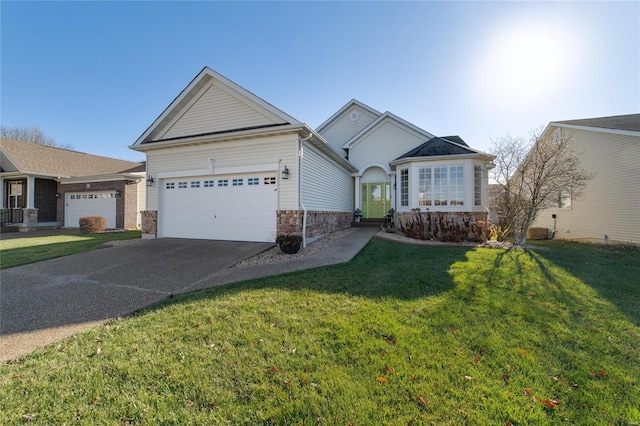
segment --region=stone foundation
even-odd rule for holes
[[[142,239],[153,239],[157,237],[157,211],[141,211],[141,219]]]
[[[453,221],[453,223],[463,224],[464,220],[470,220],[470,224],[476,224],[479,222],[483,222],[486,226],[488,222],[488,212],[430,212],[422,211],[418,213],[424,219],[429,212],[434,220],[443,216],[447,222]],[[405,223],[412,221],[416,212],[395,212],[395,222],[397,229],[400,229],[400,222]]]
[[[307,211],[306,237],[311,238],[321,236],[326,234],[344,229],[349,228],[353,219],[353,213],[349,212],[313,211]],[[300,210],[279,210],[277,213],[277,235],[290,234],[296,234],[300,235],[302,231],[304,211]]]

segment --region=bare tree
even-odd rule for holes
[[[73,147],[68,144],[62,144],[58,142],[52,137],[47,135],[37,126],[18,126],[10,127],[0,126],[0,136],[4,138],[12,139],[34,143],[40,144],[42,145],[67,149],[71,149]]]
[[[514,138],[509,135],[492,141],[491,153],[495,155],[493,175],[498,184],[491,191],[491,206],[500,218],[499,223],[505,233],[513,236],[516,245],[525,245],[527,230],[536,218],[539,212],[558,204],[560,195],[570,190],[572,200],[579,199],[583,194],[583,190],[588,180],[594,175],[581,167],[578,156],[571,150],[571,135],[554,132],[543,134],[542,129],[532,131],[529,141],[519,137]]]

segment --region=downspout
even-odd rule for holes
[[[307,213],[307,209],[302,200],[302,161],[304,157],[303,150],[303,143],[308,140],[312,138],[312,132],[308,136],[299,140],[299,154],[298,175],[299,201],[299,205],[303,212],[302,237],[302,248],[306,248],[306,235]]]

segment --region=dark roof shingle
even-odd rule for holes
[[[640,131],[640,114],[630,114],[624,115],[603,117],[560,121],[552,122],[556,124],[563,124],[580,126],[600,128],[616,130],[633,131]]]
[[[446,138],[436,137],[430,139],[426,142],[397,158],[396,160],[404,158],[423,157],[438,156],[453,155],[476,154],[477,152],[464,146],[468,146],[459,136],[451,137],[451,136]]]

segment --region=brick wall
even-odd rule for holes
[[[349,212],[307,211],[306,237],[309,238],[319,236],[344,229],[349,228],[353,219],[353,213]],[[277,235],[288,234],[301,234],[302,230],[304,211],[300,210],[279,210],[277,213]]]
[[[63,184],[58,183],[58,192],[60,195],[57,205],[57,212],[58,220],[61,224],[65,223],[64,209],[65,207],[65,193],[105,191],[108,190],[120,190],[121,196],[116,198],[116,228],[135,229],[137,226],[136,214],[137,216],[137,186],[134,181],[117,180],[119,181],[91,182],[87,183]]]

